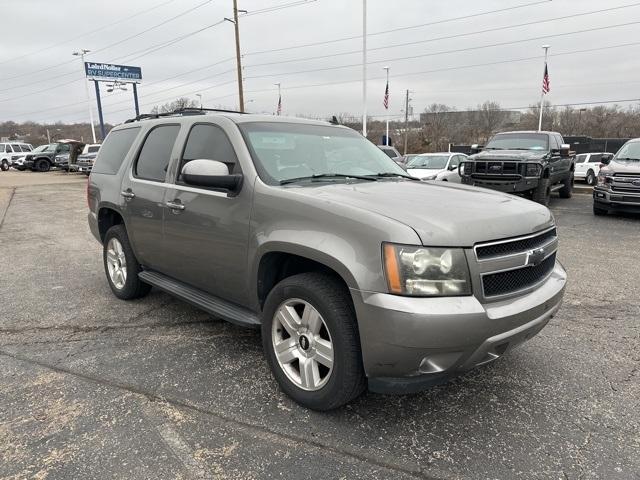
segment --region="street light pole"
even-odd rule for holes
[[[367,135],[367,60],[367,48],[366,44],[367,30],[367,0],[363,0],[363,31],[362,62],[362,100],[363,104],[362,117],[362,134],[366,139]]]
[[[404,140],[404,144],[403,155],[407,155],[408,141],[408,133],[409,111],[409,91],[407,88],[406,92],[405,103],[405,125]]]
[[[87,80],[85,78],[85,90],[89,112],[90,123],[93,140],[93,144],[97,143],[92,109],[91,102]],[[91,51],[87,49],[80,49],[79,51],[73,52],[73,55],[80,57],[82,64],[82,68],[84,74],[85,72],[85,66],[84,55]]]
[[[542,127],[543,102],[544,98],[545,92],[544,88],[541,88],[540,109],[539,114],[539,118],[538,131],[541,131]],[[551,47],[548,45],[543,45],[542,48],[544,49],[545,53],[545,57],[543,75],[543,80],[544,82],[544,77],[547,66],[548,50]]]

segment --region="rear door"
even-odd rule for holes
[[[248,301],[247,282],[247,258],[252,189],[244,187],[235,195],[202,187],[189,186],[181,178],[180,171],[187,162],[196,159],[207,159],[220,161],[226,164],[230,173],[241,173],[235,148],[221,125],[213,121],[199,122],[190,126],[172,185],[168,186],[165,201],[175,207],[166,209],[164,223],[165,267],[168,275],[229,301],[242,304]]]
[[[163,271],[163,219],[165,208],[164,203],[167,169],[173,154],[176,139],[180,129],[179,124],[164,124],[155,126],[149,130],[128,171],[123,178],[121,195],[123,199],[122,207],[129,236],[132,242],[133,248],[140,263],[150,268]]]

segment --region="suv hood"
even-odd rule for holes
[[[546,156],[549,152],[542,150],[484,150],[469,157],[472,160],[495,160],[500,161],[505,160],[514,161],[539,160]]]
[[[479,242],[531,234],[554,224],[552,213],[545,207],[523,198],[486,189],[445,182],[425,182],[397,180],[381,180],[376,182],[350,183],[322,183],[285,188],[295,189],[295,193],[311,197],[325,204],[328,211],[335,211],[331,204],[348,205],[391,218],[411,227],[418,234],[424,246],[458,247],[470,247]]]
[[[599,170],[603,173],[607,173],[611,174],[616,173],[629,173],[636,174],[640,175],[640,161],[634,160],[629,160],[625,161],[619,160],[612,160],[609,165],[608,165]]]
[[[436,175],[447,170],[445,169],[433,169],[423,168],[411,167],[407,167],[406,171],[411,175],[418,178],[422,178],[431,176]]]

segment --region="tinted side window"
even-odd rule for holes
[[[7,144],[6,146],[5,144],[5,151],[8,153],[12,153],[13,151],[11,145]]]
[[[585,154],[581,154],[576,156],[576,163],[583,163],[586,161],[587,155]]]
[[[140,129],[139,127],[135,127],[126,129],[111,131],[106,138],[97,158],[92,172],[107,174],[115,174],[119,169],[138,134]]]
[[[459,165],[461,156],[456,155],[452,157],[451,160],[449,164],[450,167],[456,167]]]
[[[5,145],[1,144],[0,145],[0,153],[4,153],[5,151]]]
[[[100,147],[98,146],[91,146],[87,148],[87,153],[95,153],[99,151]]]
[[[560,146],[558,143],[557,138],[555,135],[551,135],[549,136],[550,144],[550,149],[553,150],[559,150]]]
[[[180,125],[164,125],[153,128],[147,136],[140,152],[134,170],[134,175],[139,178],[153,181],[164,182],[172,151],[175,141],[180,129]]]
[[[602,155],[600,154],[591,154],[589,159],[589,163],[600,163],[602,158]]]
[[[188,136],[185,147],[181,164],[181,170],[183,165],[191,160],[198,159],[205,159],[216,160],[225,163],[229,169],[229,173],[237,173],[237,158],[235,152],[231,143],[224,131],[220,127],[210,124],[198,124],[193,126]]]

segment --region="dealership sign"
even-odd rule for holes
[[[141,68],[139,67],[118,65],[90,62],[85,62],[85,69],[87,78],[91,80],[104,81],[116,81],[130,83],[140,83],[142,79]]]

